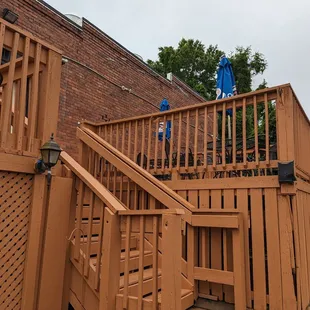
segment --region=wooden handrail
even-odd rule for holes
[[[81,129],[77,128],[77,134],[78,138],[95,151],[107,160],[119,170],[136,182],[140,186],[142,187],[158,200],[169,208],[176,209],[183,209],[185,212],[185,217],[188,222],[192,211],[195,209],[193,205],[188,202],[183,198],[147,172],[109,144],[93,132],[86,128]]]
[[[96,195],[113,213],[117,213],[119,211],[123,211],[128,210],[122,202],[121,202],[111,193],[97,180],[81,166],[71,157],[65,152],[62,152],[60,156],[61,161],[85,184],[90,188],[92,192],[96,194]]]
[[[119,211],[118,213],[119,215],[138,216],[143,216],[162,215],[166,214],[175,215],[183,215],[185,214],[184,210],[180,209],[159,209],[155,210],[131,210]]]
[[[262,95],[266,93],[271,93],[276,91],[281,88],[288,87],[292,88],[290,84],[284,84],[278,86],[264,89],[253,92],[245,93],[247,94],[242,94],[227,98],[200,103],[192,105],[171,110],[163,112],[159,112],[123,119],[115,120],[107,122],[94,122],[86,120],[83,121],[82,124],[88,124],[94,126],[102,126],[109,125],[126,122],[140,120],[148,118],[154,118],[186,111],[189,111],[214,105],[220,105],[224,102],[227,104],[241,99],[255,96]]]

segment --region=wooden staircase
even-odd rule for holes
[[[82,260],[78,263],[74,258],[74,252],[71,253],[71,261],[74,267],[73,273],[74,277],[72,279],[75,283],[79,282],[89,286],[88,290],[83,289],[85,294],[86,291],[87,296],[79,295],[78,290],[74,290],[75,284],[71,285],[70,302],[75,309],[99,309],[99,290],[92,289],[90,283],[94,281],[98,267],[97,262],[98,240],[98,236],[93,235],[91,239],[91,253],[89,273],[87,277],[81,275],[86,263],[84,252],[80,250],[80,256]],[[161,291],[162,272],[160,266],[157,270],[157,276],[154,277],[153,260],[153,247],[145,237],[144,241],[143,262],[143,309],[154,309],[153,293],[154,282],[157,281],[157,296],[158,304],[157,309],[161,309],[161,301],[162,296]],[[128,279],[128,303],[125,309],[134,310],[138,309],[138,294],[140,277],[139,272],[139,259],[141,256],[141,252],[139,248],[139,235],[131,236],[130,241],[129,263],[128,266],[130,273]],[[120,268],[119,291],[116,297],[116,309],[123,309],[125,284],[126,279],[124,275],[126,260],[125,262],[126,255],[125,251],[126,245],[126,236],[122,234],[122,243],[120,257]],[[184,310],[190,308],[194,302],[193,288],[184,276],[182,276],[181,303],[181,309]],[[87,240],[87,235],[80,240],[86,244]],[[161,264],[161,253],[159,253],[159,267]],[[85,300],[87,300],[87,304],[85,306]],[[74,246],[74,241],[71,242]]]
[[[246,300],[244,284],[243,220],[238,210],[198,210],[188,201],[159,181],[88,129],[84,128],[78,132],[83,152],[80,165],[64,152],[60,158],[70,174],[75,180],[76,200],[74,205],[75,213],[74,238],[71,242],[70,260],[72,264],[70,291],[70,302],[75,309],[90,310],[130,309],[135,310],[154,309],[188,309],[193,306],[198,297],[198,283],[202,281],[223,285],[233,286],[236,310],[245,310]],[[234,249],[233,269],[212,268],[198,261],[197,242],[198,232],[207,229],[232,230],[232,242]]]

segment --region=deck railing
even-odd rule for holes
[[[0,72],[3,78],[0,94],[0,112],[1,116],[0,121],[0,146],[1,150],[12,153],[36,156],[43,141],[47,140],[52,132],[56,134],[56,129],[58,118],[58,110],[60,87],[61,61],[61,52],[55,48],[38,39],[29,33],[24,31],[17,27],[0,19],[0,55],[5,55],[0,64]]]
[[[196,179],[209,178],[263,176],[277,174],[278,161],[296,160],[297,165],[301,171],[310,173],[308,166],[300,150],[304,140],[303,135],[299,135],[301,130],[306,131],[309,136],[308,126],[309,122],[296,100],[293,101],[293,92],[289,84],[277,87],[270,88],[221,100],[213,101],[164,112],[97,124],[86,122],[82,125],[88,127],[132,160],[151,173],[164,180],[170,180],[173,174],[186,178]],[[295,142],[295,148],[289,153],[283,149],[288,149],[288,145],[294,143],[287,128],[300,137]],[[167,135],[165,139],[165,127]],[[292,109],[294,104],[294,114]]]
[[[72,177],[75,181],[75,189],[72,196],[71,205],[76,205],[76,212],[71,214],[75,220],[75,227],[71,235],[72,243],[71,260],[90,287],[98,294],[100,309],[128,309],[129,305],[134,303],[136,309],[141,309],[149,304],[158,309],[159,294],[161,294],[161,305],[170,309],[180,309],[181,299],[181,217],[185,214],[180,210],[144,210],[130,211],[107,189],[64,152],[61,157],[67,177]],[[132,237],[138,238],[138,256],[131,256],[132,250]],[[133,283],[130,274],[136,270],[139,277]],[[147,241],[146,235],[151,236],[152,244]],[[161,242],[161,252],[157,245]],[[170,285],[171,281],[179,285]]]
[[[307,154],[310,154],[310,123],[308,118],[298,100],[294,93],[292,94],[293,98],[293,112],[294,144],[295,153],[294,154],[296,163],[297,175],[309,182],[310,176],[310,161]]]
[[[250,176],[272,174],[272,170],[277,168],[277,140],[275,128],[276,124],[274,117],[278,99],[278,88],[271,88],[265,90],[238,96],[222,100],[209,102],[169,111],[122,120],[98,124],[84,123],[124,154],[153,174],[162,175],[169,178],[174,171],[185,177],[196,178],[226,177],[237,176]],[[163,128],[167,128],[169,122],[171,127],[170,137],[166,140]],[[232,114],[230,124],[228,120],[228,114]],[[231,137],[228,136],[231,130]]]

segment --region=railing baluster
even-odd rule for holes
[[[197,107],[196,111],[195,120],[195,129],[194,146],[194,166],[195,172],[197,169],[197,165],[198,157],[197,159],[198,153],[198,134],[199,118],[199,111]]]
[[[29,56],[30,44],[30,39],[27,37],[25,40],[22,69],[21,87],[20,100],[20,105],[19,118],[17,126],[17,150],[21,151],[23,147],[24,127],[25,123],[26,101],[27,91],[28,69]]]
[[[130,249],[131,229],[131,216],[126,216],[126,235],[125,253],[124,272],[124,283],[123,302],[123,309],[127,309],[128,300],[129,282],[129,276],[130,268],[129,270],[130,256]]]
[[[186,132],[186,137],[185,154],[185,170],[188,171],[189,163],[189,144],[190,128],[190,111],[187,111],[187,115]]]
[[[37,121],[38,102],[39,84],[40,63],[41,55],[41,51],[42,47],[40,43],[37,43],[36,46],[34,72],[34,73],[32,77],[31,89],[32,87],[31,94],[31,99],[29,107],[29,118],[28,123],[29,121],[28,142],[28,151],[31,152],[33,151],[33,146],[35,138],[35,133]]]
[[[139,253],[139,265],[138,284],[138,310],[142,310],[143,308],[143,284],[144,266],[144,243],[145,233],[144,235],[145,229],[145,218],[144,216],[140,216],[140,230]]]
[[[222,166],[224,170],[226,167],[226,103],[223,103],[222,118]]]
[[[110,132],[109,143],[113,146],[114,146],[113,143],[113,124],[109,126],[110,130]]]
[[[114,165],[113,168],[114,168],[113,171],[113,193],[116,197],[116,189],[117,173],[117,169]]]
[[[179,116],[178,133],[178,144],[177,148],[178,146],[177,155],[177,170],[178,172],[180,171],[180,167],[181,151],[181,146],[182,130],[182,112],[179,112]]]
[[[147,171],[150,171],[150,165],[151,149],[152,133],[152,118],[149,119],[148,134],[148,138],[147,155]]]
[[[127,154],[128,158],[131,158],[131,143],[132,135],[131,137],[132,133],[131,122],[129,122],[128,127],[129,127],[128,130],[128,152]]]
[[[172,171],[173,166],[172,161],[173,150],[174,138],[174,114],[171,114],[171,135],[170,142],[169,159],[169,169],[171,173]]]
[[[213,167],[214,171],[216,168],[216,164],[217,164],[216,160],[217,142],[217,111],[215,103],[213,106],[213,161]]]
[[[125,133],[126,135],[125,128],[126,124],[124,121],[122,128],[122,142],[121,147],[121,151],[124,155],[125,143]]]
[[[90,192],[90,200],[89,211],[88,222],[87,241],[87,247],[85,255],[84,272],[84,276],[87,277],[89,276],[90,260],[90,252],[92,240],[92,232],[93,224],[94,208],[95,196],[93,192],[91,190]],[[96,267],[99,268],[98,264]]]
[[[103,237],[104,219],[105,205],[101,202],[99,207],[100,209],[100,219],[99,223],[100,227],[99,231],[98,240],[97,255],[96,266],[95,285],[95,290],[99,290],[100,277],[101,267],[101,259],[102,251]]]
[[[75,239],[75,243],[74,258],[75,260],[79,261],[81,246],[80,247],[81,241],[81,226],[84,203],[84,197],[85,189],[84,184],[80,179],[79,190],[78,203],[77,210],[76,225],[77,231]],[[84,244],[84,237],[83,239],[83,246]]]
[[[153,216],[153,284],[152,288],[153,306],[153,310],[157,310],[158,308],[158,218],[157,216]]]
[[[149,196],[149,209],[151,210],[155,210],[156,208],[156,201],[154,197],[150,195]]]
[[[268,99],[267,94],[266,92],[264,96],[265,112],[265,130],[266,148],[266,164],[269,165],[270,163],[270,155],[269,144],[270,146],[269,137],[269,114]]]
[[[247,144],[246,127],[246,112],[247,108],[246,103],[246,98],[243,99],[243,103],[242,110],[243,108],[242,119],[242,128],[243,146],[243,161],[244,167],[247,167]]]
[[[13,83],[15,71],[16,63],[16,59],[19,41],[20,37],[19,33],[15,32],[14,36],[13,51],[12,49],[10,63],[8,74],[7,83],[3,88],[4,94],[4,99],[2,103],[1,112],[1,121],[2,125],[1,130],[1,148],[6,148],[7,144],[7,140],[8,134],[10,130],[9,128],[11,121],[10,115],[11,113],[12,105]]]
[[[135,182],[134,187],[134,200],[133,204],[134,204],[133,208],[134,210],[138,210],[138,186]]]
[[[132,209],[130,207],[130,201],[131,203],[130,198],[131,190],[130,185],[131,181],[128,177],[127,183],[128,181],[127,186],[127,205],[126,205],[128,209]]]
[[[135,121],[135,129],[134,144],[134,153],[133,157],[134,156],[133,160],[135,163],[137,159],[137,155],[138,141],[138,121]]]
[[[253,98],[254,120],[254,124],[255,140],[255,158],[256,166],[260,165],[259,164],[259,160],[258,139],[258,124],[257,107],[257,99],[255,95]]]
[[[145,143],[145,121],[143,118],[142,123],[142,133],[141,150],[141,157],[140,166],[144,168],[145,169],[146,167],[144,165],[144,159]]]
[[[155,147],[155,152],[154,156],[155,154],[154,165],[154,170],[155,174],[157,172],[158,160],[158,146],[159,138],[158,140],[159,126],[159,120],[158,117],[155,123],[156,127]]]
[[[110,183],[111,181],[111,171],[112,167],[111,163],[108,163],[108,161],[106,166],[107,168],[107,184],[106,186],[109,191],[111,191]]]
[[[233,129],[232,146],[232,161],[233,167],[235,170],[236,166],[236,145],[237,141],[236,132],[236,102],[234,99],[233,104]]]
[[[119,124],[116,124],[116,146],[115,146],[117,150],[121,149],[119,147]]]
[[[204,110],[204,135],[203,139],[204,147],[204,154],[203,156],[205,173],[207,174],[208,172],[208,153],[207,155],[208,150],[207,145],[208,147],[208,107],[205,107]]]
[[[166,137],[166,126],[167,118],[165,114],[163,122],[163,129],[162,144],[162,148],[161,165],[161,169],[162,173],[164,173],[165,165],[165,153]]]
[[[124,202],[123,201],[123,174],[124,173],[120,172],[120,201]]]
[[[104,128],[104,140],[108,142],[108,125],[105,125]]]

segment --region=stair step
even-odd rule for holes
[[[179,310],[185,310],[193,306],[194,302],[194,295],[192,291],[186,289],[182,289],[181,294],[181,309]],[[138,307],[138,301],[137,297],[132,296],[128,296],[127,310],[136,310]],[[153,309],[153,302],[152,295],[143,298],[143,309]],[[123,294],[119,294],[117,295],[116,304],[116,309],[123,309],[122,305],[123,301]],[[161,292],[158,292],[158,305],[157,309],[162,310],[161,305]]]
[[[130,256],[130,259],[137,258],[139,258],[140,251],[138,250],[133,250],[129,252]],[[95,267],[96,267],[97,261],[97,257],[92,257],[90,260],[91,265]],[[126,253],[122,252],[120,257],[122,262],[123,260],[124,262]],[[150,251],[144,251],[144,256],[151,254],[153,253]]]
[[[139,273],[138,272],[134,272],[130,274],[129,275],[129,286],[133,285],[134,284],[138,283],[139,275]],[[148,268],[150,269],[145,269],[143,273],[143,280],[145,281],[153,278],[153,268]],[[124,280],[125,280],[124,276],[121,276],[120,279],[120,288],[121,290],[124,286]],[[161,276],[161,269],[159,269],[158,272],[158,276]]]
[[[192,294],[192,291],[187,289],[181,289],[181,298],[186,297],[188,295]],[[151,295],[144,298],[147,301],[153,301],[153,296]],[[161,303],[161,299],[162,295],[160,291],[158,294],[158,302]]]
[[[91,242],[90,255],[96,255],[98,250],[99,243],[98,242],[98,236],[92,236],[91,238]],[[136,249],[138,242],[137,237],[133,236],[132,236],[130,240],[130,249]],[[125,239],[122,239],[121,244],[121,249],[124,250],[125,248],[126,243]],[[88,237],[81,237],[81,247],[84,239],[85,244],[86,242],[87,244]],[[74,244],[74,239],[73,242]]]

